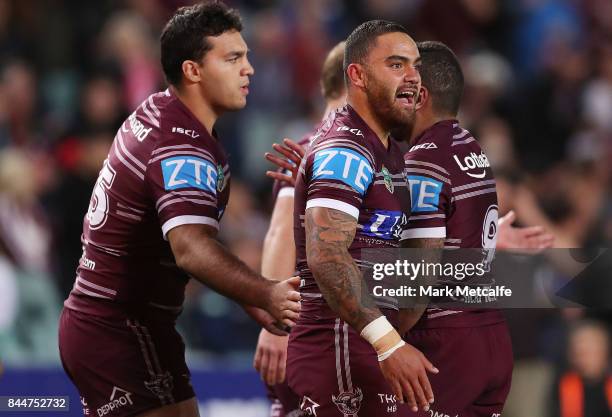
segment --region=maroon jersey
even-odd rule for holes
[[[186,224],[204,224],[217,228],[228,199],[230,174],[226,156],[220,144],[171,91],[167,90],[150,96],[131,114],[118,131],[93,191],[90,206],[84,221],[82,238],[83,254],[78,266],[74,288],[65,303],[66,307],[92,314],[109,315],[153,309],[173,315],[180,313],[188,276],[177,267],[167,239],[167,234],[172,228]]]
[[[492,256],[496,244],[498,212],[495,180],[487,158],[477,142],[467,130],[461,128],[456,120],[448,120],[437,123],[418,136],[405,156],[405,160],[412,201],[412,212],[401,238],[445,238],[445,249],[466,248],[480,248],[487,249],[485,255]],[[462,325],[469,326],[501,321],[501,314],[496,310],[487,310],[493,314],[488,314],[482,310],[456,310],[429,308],[419,325]]]
[[[361,269],[368,267],[368,263],[360,259],[361,249],[398,247],[402,229],[410,212],[410,198],[402,154],[394,140],[390,140],[387,150],[377,136],[348,104],[330,114],[317,134],[302,162],[296,183],[294,216],[294,234],[296,245],[297,268],[302,279],[301,292],[307,297],[322,297],[307,263],[304,220],[305,210],[311,207],[323,207],[335,209],[353,216],[358,222],[356,235],[348,250]],[[376,303],[381,307],[397,309],[397,300],[392,298],[379,298]]]

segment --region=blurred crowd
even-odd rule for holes
[[[461,59],[467,84],[459,119],[473,133],[486,151],[497,176],[501,215],[513,208],[521,225],[541,224],[555,235],[557,248],[610,247],[612,231],[612,0],[229,0],[242,14],[254,72],[247,109],[221,118],[217,128],[230,156],[233,174],[232,195],[223,223],[221,239],[249,265],[258,270],[271,204],[271,183],[263,174],[269,167],[263,158],[271,143],[285,137],[299,138],[314,125],[324,107],[319,88],[320,65],[329,48],[347,36],[358,23],[371,18],[386,18],[404,23],[417,40],[440,40],[451,46]],[[179,6],[190,2],[178,0],[58,0],[36,1],[0,0],[0,357],[9,362],[56,361],[56,316],[73,283],[75,269],[81,253],[80,232],[94,182],[119,124],[148,94],[166,87],[159,65],[158,37],[167,18]],[[553,414],[546,400],[558,404],[564,374],[571,369],[589,381],[604,381],[610,375],[609,348],[610,314],[602,309],[509,311],[517,362],[513,392],[508,415],[521,415],[519,403],[528,397]],[[196,284],[189,286],[186,306],[180,325],[192,350],[205,356],[252,351],[258,330],[240,309],[224,298]],[[220,342],[221,332],[231,332],[232,346]]]

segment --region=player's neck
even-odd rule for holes
[[[447,115],[437,115],[432,112],[427,112],[426,114],[422,113],[421,114],[417,113],[414,127],[412,130],[410,140],[410,144],[412,144],[416,138],[420,136],[423,132],[427,130],[437,123],[443,121],[457,118],[455,116]]]
[[[212,135],[213,127],[218,117],[218,115],[209,104],[199,93],[188,88],[183,88],[179,89],[173,86],[172,85],[172,90],[179,99],[190,111],[195,117],[206,129],[210,135]]]
[[[382,124],[374,114],[367,100],[361,100],[349,97],[347,102],[365,122],[368,126],[377,136],[386,149],[388,148],[390,131],[384,128]]]

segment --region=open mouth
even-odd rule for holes
[[[413,106],[416,100],[416,93],[414,90],[410,90],[406,89],[407,90],[402,90],[397,93],[396,96],[396,100],[401,104],[405,106]]]
[[[245,95],[248,95],[249,91],[249,85],[247,84],[241,87],[240,88],[241,92]]]

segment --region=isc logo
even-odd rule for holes
[[[340,181],[348,185],[362,195],[371,183],[373,176],[373,170],[369,162],[364,156],[357,152],[346,148],[329,148],[315,152],[313,167],[313,179],[328,179]]]
[[[409,175],[408,180],[411,195],[412,209],[413,212],[432,212],[438,210],[439,198],[443,186],[442,182],[433,179],[428,177]]]
[[[361,130],[356,128],[350,128],[347,126],[341,126],[337,128],[337,131],[347,131],[357,136],[361,136],[364,137],[364,136]]]
[[[214,165],[210,162],[204,159],[193,156],[179,156],[165,159],[161,161],[162,170],[165,188],[166,190],[170,190],[193,187],[209,191],[216,194],[216,189],[218,173]]]

